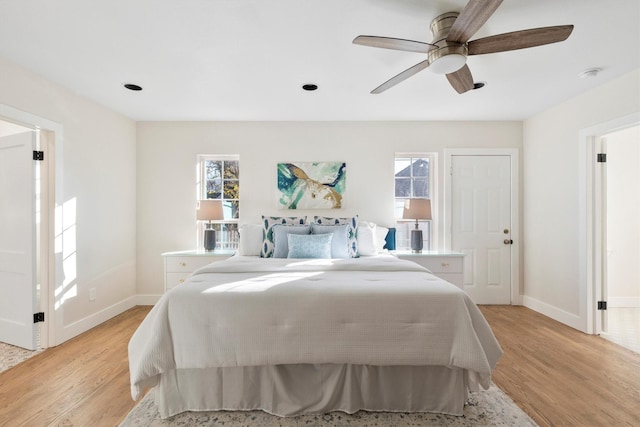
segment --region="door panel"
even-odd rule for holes
[[[453,155],[452,160],[452,215],[451,246],[453,250],[465,253],[465,278],[464,289],[477,304],[511,304],[511,245],[503,242],[511,240],[511,182],[510,157],[506,155],[484,156],[475,156]]]
[[[0,138],[0,341],[32,350],[36,349],[36,337],[32,314],[36,312],[35,238],[35,203],[34,162],[32,158],[32,152],[35,142],[35,132],[30,131]]]

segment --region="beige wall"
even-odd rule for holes
[[[581,174],[581,147],[580,131],[640,111],[640,69],[619,78],[525,120],[523,128],[524,230],[524,304],[580,330],[587,331],[588,315],[586,311],[586,282],[580,280],[582,273],[579,259],[581,239],[585,231],[580,229],[579,218],[586,208],[586,201],[580,199]]]
[[[521,149],[522,131],[521,122],[240,122],[140,122],[138,126],[138,152],[137,159],[138,187],[137,221],[138,227],[137,272],[138,292],[143,295],[159,295],[162,291],[163,285],[161,252],[194,249],[196,244],[195,222],[196,178],[196,155],[201,154],[239,154],[241,163],[241,222],[259,222],[261,214],[274,215],[286,213],[276,206],[276,163],[284,161],[345,161],[347,165],[345,205],[338,215],[358,215],[363,219],[386,225],[394,224],[393,198],[394,154],[398,152],[437,152],[439,157],[439,190],[438,217],[443,217],[444,148],[508,147]],[[318,214],[318,211],[307,212],[301,214]]]
[[[56,208],[56,227],[58,234],[64,225],[65,233],[56,239],[56,263],[58,268],[56,289],[58,304],[62,294],[68,297],[53,315],[61,325],[55,340],[61,341],[87,329],[134,304],[136,291],[135,284],[135,265],[136,153],[135,149],[136,133],[135,122],[84,98],[0,57],[0,104],[37,116],[60,125],[63,130],[62,158],[57,159],[62,168],[57,184],[61,189]],[[95,287],[97,299],[89,302],[89,291]]]

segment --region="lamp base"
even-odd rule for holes
[[[214,229],[205,229],[204,232],[204,249],[207,251],[211,251],[215,250],[216,242],[216,233]]]
[[[421,253],[423,248],[423,235],[422,230],[418,229],[414,229],[412,230],[411,231],[411,247],[412,253]]]

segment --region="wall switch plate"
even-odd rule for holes
[[[91,288],[89,291],[89,300],[92,301],[96,300],[96,288]]]

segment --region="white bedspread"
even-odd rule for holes
[[[417,264],[387,255],[354,259],[316,260],[267,259],[235,256],[226,261],[211,264],[194,273],[185,283],[165,294],[141,324],[129,343],[129,354],[132,398],[137,399],[142,389],[156,385],[160,374],[178,369],[307,363],[311,364],[412,365],[436,365],[465,369],[471,390],[490,385],[491,372],[502,352],[489,326],[479,310],[465,293],[453,285],[436,277]]]

